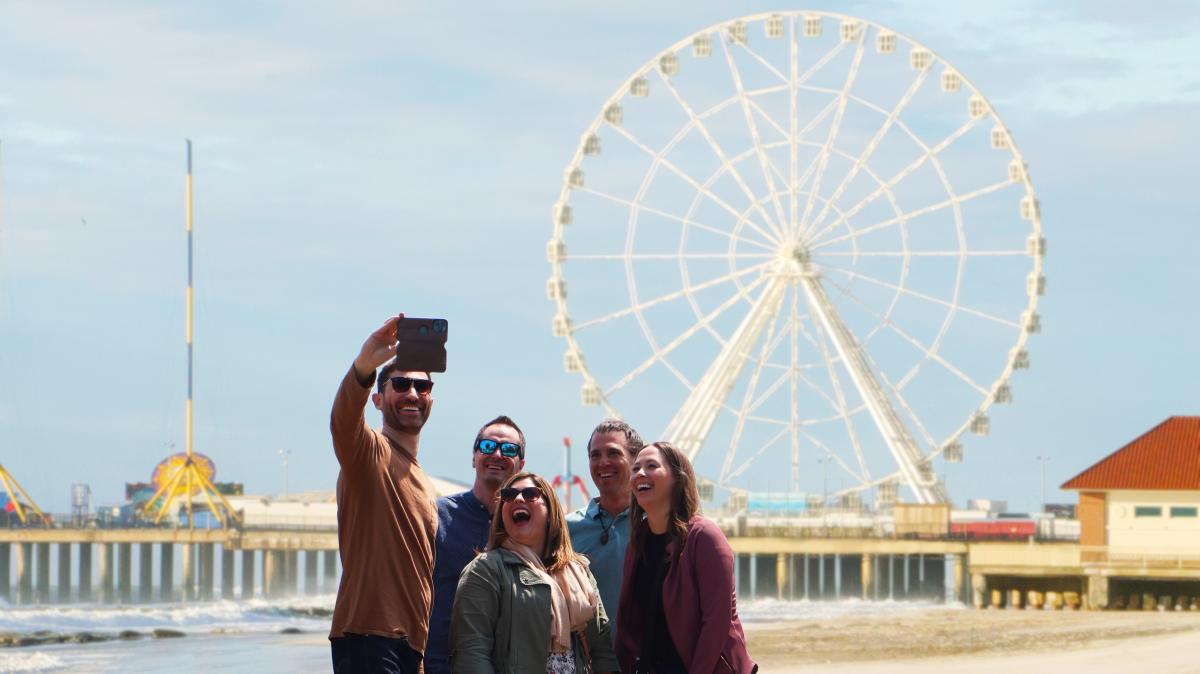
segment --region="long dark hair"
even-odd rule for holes
[[[653,447],[658,449],[663,458],[665,465],[670,469],[674,482],[672,490],[667,532],[675,546],[671,559],[672,564],[676,563],[686,541],[689,521],[700,512],[700,501],[693,469],[687,457],[671,443],[664,441],[657,441],[642,448],[639,453]],[[645,555],[644,543],[649,527],[645,511],[634,497],[631,504],[630,519],[632,527],[630,544],[638,555]]]
[[[542,500],[547,506],[546,534],[542,559],[547,571],[552,573],[564,567],[569,563],[578,559],[578,554],[573,550],[564,513],[553,488],[543,477],[530,472],[525,471],[514,474],[501,485],[501,489],[507,488],[524,479],[530,479],[542,494]],[[504,526],[501,503],[494,511],[486,550],[498,549],[510,537]]]

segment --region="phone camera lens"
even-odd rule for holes
[[[418,330],[419,334],[423,336],[428,334],[429,330],[427,326],[421,325]]]
[[[447,331],[447,322],[443,320],[439,320],[434,322],[434,331],[439,333],[443,333]]]

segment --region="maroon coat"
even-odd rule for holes
[[[671,640],[689,674],[751,674],[757,670],[747,651],[743,630],[737,615],[733,573],[733,552],[719,527],[711,521],[697,515],[689,521],[687,538],[677,564],[669,565],[663,584],[662,606]],[[623,673],[631,674],[639,651],[646,618],[633,596],[638,552],[631,544],[626,552],[619,608],[616,650]],[[671,543],[666,550],[672,555],[676,543]]]

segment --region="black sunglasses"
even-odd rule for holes
[[[514,487],[507,487],[499,490],[499,496],[502,502],[510,503],[515,501],[518,495],[521,495],[526,502],[540,501],[543,495],[540,489],[533,486],[518,489]]]
[[[407,392],[410,388],[414,388],[419,395],[428,394],[433,387],[434,382],[432,380],[419,378],[413,378],[405,376],[396,376],[389,379],[391,385],[394,391],[398,393],[402,393]]]
[[[503,457],[512,458],[517,457],[522,455],[522,449],[520,445],[512,442],[500,442],[490,439],[478,439],[474,448],[484,455],[490,455],[498,450]]]

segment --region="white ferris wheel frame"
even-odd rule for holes
[[[608,398],[654,365],[662,365],[691,392],[663,434],[695,459],[722,409],[737,415],[732,443],[723,463],[720,483],[735,478],[772,444],[790,435],[792,484],[797,482],[799,445],[805,421],[797,418],[796,389],[805,374],[796,365],[800,337],[821,352],[832,381],[831,408],[840,410],[864,480],[840,493],[907,484],[918,503],[946,502],[949,496],[930,464],[938,455],[952,460],[961,455],[960,436],[969,431],[987,433],[989,406],[1011,400],[1009,381],[1015,370],[1028,368],[1027,338],[1041,327],[1036,303],[1044,290],[1043,261],[1045,250],[1039,206],[1024,159],[993,107],[972,83],[936,53],[911,38],[874,23],[844,14],[800,10],[754,14],[709,26],[665,48],[617,87],[581,136],[552,212],[554,229],[547,251],[552,273],[546,291],[556,306],[554,333],[567,341],[567,368],[582,375],[584,404],[600,404],[610,415],[621,416]],[[885,326],[982,396],[981,404],[946,440],[931,436],[900,392],[922,362],[894,382],[883,380],[864,345]],[[789,283],[797,289],[787,310],[796,318],[800,294],[833,348],[801,328],[790,330],[792,422],[744,463],[733,465],[752,400],[732,408],[724,401],[749,362],[755,363],[746,397],[753,395],[762,377],[768,350],[778,349],[789,330],[773,330]],[[896,292],[883,313],[865,306],[880,322],[866,336],[856,338],[830,302],[825,283],[851,299],[855,296],[827,274],[810,270],[811,254],[848,240],[852,252],[826,252],[827,257],[894,256],[901,260],[899,282],[891,283],[845,268],[824,264],[848,283],[857,280]],[[966,257],[1020,255],[1032,258],[1025,309],[1017,320],[1005,318],[958,303]],[[999,376],[989,386],[977,382],[938,353],[943,335],[958,312],[1014,328],[1018,335]],[[1024,250],[967,250],[961,204],[1016,184],[1025,188],[1018,210],[1032,228]],[[623,260],[630,306],[574,325],[568,309],[563,264],[568,259]],[[654,354],[604,390],[587,366],[576,333],[628,315],[637,321]],[[630,209],[625,248],[621,254],[567,256],[564,235],[572,219],[570,204],[572,191],[603,198]],[[971,129],[992,119],[992,147],[1012,152],[1008,178],[965,194],[955,193],[937,156]],[[944,81],[971,92],[966,123],[938,142],[929,145],[899,116],[939,63]],[[598,132],[603,126],[654,160],[634,198],[624,198],[585,186],[582,169],[587,156],[600,153]],[[889,38],[894,52],[907,43],[915,76],[902,98],[889,111],[851,91],[872,34],[878,51]],[[678,54],[705,41],[714,58],[719,44],[734,83],[735,93],[707,109],[696,111],[671,82],[672,68],[678,72]],[[656,151],[622,126],[622,99],[646,94],[650,72],[689,118],[666,145]],[[904,287],[913,256],[958,257],[954,293],[948,300]],[[953,214],[959,250],[909,251],[906,222],[946,208]],[[923,343],[888,320],[904,294],[948,309],[933,341]],[[842,116],[851,101],[885,116],[885,121],[858,157],[834,147]],[[890,188],[927,163],[936,171],[949,198],[908,212],[899,207]],[[633,235],[642,212],[682,223],[678,254],[638,254],[633,249]],[[724,346],[699,380],[690,382],[665,356],[702,329]],[[865,408],[885,441],[898,470],[871,478],[849,417]],[[923,151],[920,157],[889,178],[875,174],[868,163],[884,135],[895,127]],[[646,299],[639,297],[634,260],[678,259],[683,286],[676,291]],[[640,203],[659,170],[667,171],[697,190],[688,210],[682,216]],[[706,128],[707,119],[733,105],[741,106],[754,146],[731,158]],[[698,321],[666,345],[660,343],[642,314],[647,308],[685,298]],[[703,183],[667,158],[673,148],[693,131],[705,139],[721,164]],[[789,40],[790,70],[785,75],[749,46],[747,26],[759,23]],[[797,47],[815,21],[817,36],[826,20],[839,22],[841,40],[822,58],[801,73]],[[782,85],[746,91],[732,53],[739,48],[778,76]],[[804,84],[848,45],[856,51],[841,91]],[[898,224],[904,250],[891,253],[857,250],[859,237]],[[690,227],[729,238],[727,254],[688,254],[685,248]],[[729,260],[729,274],[691,286],[686,261],[700,257]],[[710,324],[720,313],[740,302],[748,302],[751,310],[731,337],[724,339]],[[796,93],[801,89],[834,94],[830,102],[802,128]],[[836,203],[860,171],[879,185],[870,196],[844,211]],[[787,91],[790,105],[786,130],[759,106],[756,95]],[[849,219],[882,196],[896,216],[854,231]],[[714,310],[704,311],[694,298],[697,290],[732,281],[739,290]],[[702,200],[707,198],[737,219],[730,230],[693,220]],[[824,170],[832,155],[854,163],[828,198],[819,196]],[[733,178],[752,206],[740,210],[724,201],[710,189],[721,177]],[[740,176],[739,165],[756,159],[768,186],[766,198],[755,194]],[[797,152],[800,145],[819,147],[818,158],[801,170]],[[790,150],[786,177],[767,154],[783,146]],[[853,476],[853,467],[811,435],[806,438]],[[788,140],[764,143],[758,129],[764,121]],[[806,134],[832,116],[830,130],[823,142],[808,139]],[[782,262],[779,249],[801,238],[807,243]],[[843,393],[854,388],[863,402],[851,409]],[[842,382],[834,372],[833,361],[840,361],[850,381]],[[916,428],[906,426],[892,401],[900,405]],[[759,258],[764,262],[738,269],[736,261]],[[749,353],[767,330],[759,358]],[[740,235],[748,229],[776,247]],[[914,429],[932,450],[923,450],[913,436]],[[740,245],[760,248],[762,252],[738,252]],[[802,205],[801,186],[809,188]],[[787,195],[786,212],[779,195]]]

